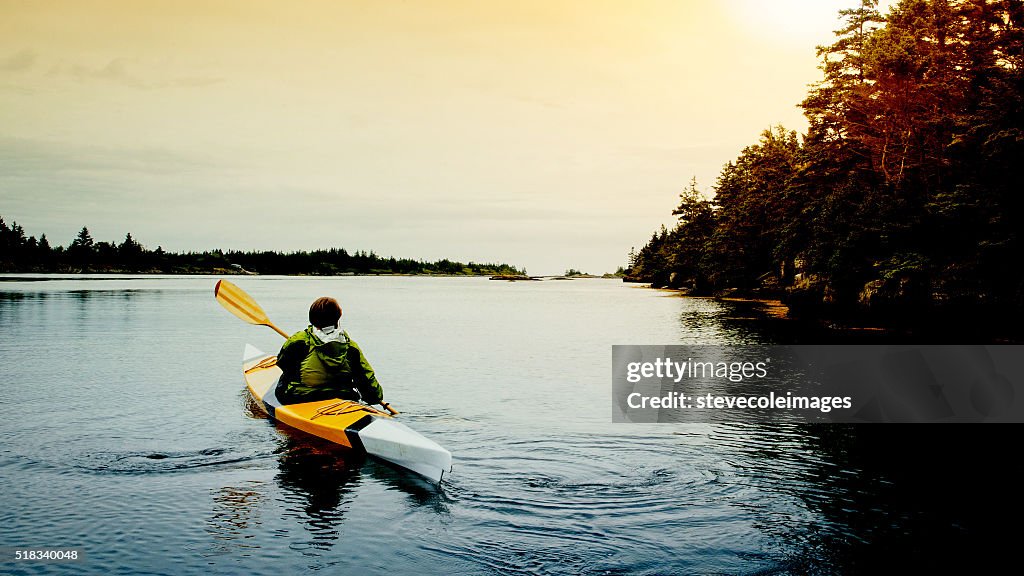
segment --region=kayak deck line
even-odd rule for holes
[[[324,416],[339,416],[359,411],[373,411],[374,414],[382,416],[390,417],[390,415],[370,407],[366,407],[365,405],[357,404],[354,407],[352,402],[348,401],[339,401],[339,402],[318,408],[315,414],[310,419],[312,420]]]
[[[389,414],[358,402],[334,399],[295,404],[281,404],[274,393],[281,371],[276,365],[276,357],[247,344],[243,356],[243,371],[250,394],[272,419],[297,429],[373,456],[417,473],[437,483],[451,473],[452,461],[450,452],[397,420]]]

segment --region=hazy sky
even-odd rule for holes
[[[129,231],[146,246],[175,250],[221,248],[294,250],[336,246],[416,258],[509,262],[537,274],[562,273],[568,266],[599,274],[622,265],[631,246],[640,247],[660,224],[669,222],[680,191],[694,175],[708,193],[721,167],[775,122],[802,131],[807,126],[797,107],[809,84],[820,78],[813,47],[831,41],[837,11],[855,0],[547,0],[183,1],[0,1],[0,215],[65,246],[84,224],[98,240],[121,240]]]

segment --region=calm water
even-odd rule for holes
[[[2,573],[267,573],[370,573],[745,574],[870,573],[899,566],[979,566],[1019,539],[1020,452],[1016,427],[914,427],[611,425],[610,368],[612,344],[777,342],[779,331],[733,306],[601,280],[506,283],[477,278],[236,278],[287,332],[302,328],[308,304],[321,294],[337,296],[345,309],[343,324],[374,364],[387,396],[408,424],[453,451],[455,474],[440,487],[272,424],[248,406],[239,364],[245,342],[275,352],[282,341],[272,330],[241,323],[214,302],[212,277],[62,278],[34,281],[9,276],[0,285],[0,355],[5,383],[0,389],[0,546],[83,546],[89,558],[81,564],[0,565]],[[993,529],[995,518],[1008,518],[1012,527]]]

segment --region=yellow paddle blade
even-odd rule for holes
[[[287,339],[288,335],[270,321],[266,314],[254,299],[236,285],[226,280],[219,280],[215,286],[215,298],[222,306],[237,317],[250,324],[269,326]]]

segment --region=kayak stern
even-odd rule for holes
[[[441,482],[445,475],[450,475],[452,468],[452,457],[449,451],[400,422],[390,418],[371,417],[371,421],[357,430],[350,428],[347,433],[357,435],[360,443],[368,454],[415,472],[437,483]]]

